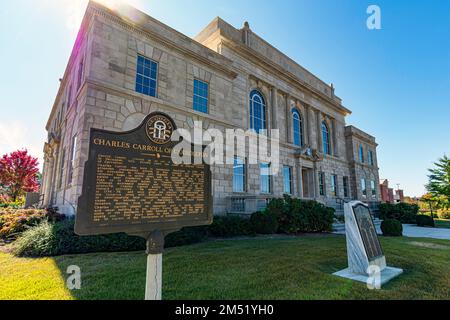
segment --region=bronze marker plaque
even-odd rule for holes
[[[166,234],[178,230],[183,227],[210,224],[212,219],[211,175],[209,166],[203,162],[199,164],[174,164],[171,157],[172,149],[179,142],[171,142],[171,136],[176,127],[174,121],[168,116],[160,112],[149,114],[139,127],[128,132],[119,133],[91,128],[89,147],[89,156],[85,166],[82,194],[79,198],[76,219],[75,232],[80,235],[90,235],[123,232],[130,234],[146,236],[153,231],[158,230]],[[190,156],[194,159],[194,148],[192,144]]]
[[[354,213],[355,217],[361,236],[369,262],[377,258],[383,255],[382,249],[376,231],[369,209],[366,205],[358,204],[352,208]]]

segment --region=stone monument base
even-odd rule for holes
[[[333,274],[334,275],[356,281],[362,282],[367,284],[367,279],[368,281],[369,277],[370,276],[366,275],[352,273],[350,269],[346,268]],[[381,285],[385,284],[394,278],[398,276],[403,273],[403,269],[391,267],[385,267],[381,272]]]

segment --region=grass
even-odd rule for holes
[[[304,237],[264,238],[212,241],[190,246],[166,249],[163,261],[163,299],[446,299],[450,299],[450,274],[448,270],[450,258],[450,241],[440,240],[405,238],[380,238],[389,265],[405,269],[405,273],[385,286],[381,290],[371,291],[363,284],[333,276],[332,273],[345,268],[347,263],[345,237],[336,235],[310,235]],[[144,293],[146,258],[143,252],[128,253],[104,253],[80,255],[71,255],[52,258],[36,259],[16,258],[7,253],[0,253],[0,299],[143,299]],[[69,265],[79,265],[83,277],[81,290],[68,291],[65,287],[66,270]]]
[[[436,219],[435,217],[434,222],[435,220],[435,226],[438,228],[446,228],[450,229],[450,220],[442,219]]]

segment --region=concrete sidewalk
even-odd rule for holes
[[[440,228],[418,227],[417,225],[409,224],[403,224],[403,236],[407,237],[428,238],[439,239],[450,240],[450,229]],[[339,234],[345,234],[345,228],[340,228],[332,233]],[[379,224],[375,224],[376,228],[378,234],[382,235],[381,229]]]
[[[403,235],[407,237],[417,237],[430,238],[439,239],[450,240],[450,229],[442,228],[419,227],[417,225],[407,224],[403,224]],[[378,231],[381,232],[381,230]]]

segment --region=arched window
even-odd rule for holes
[[[257,90],[253,90],[250,94],[250,129],[254,130],[258,133],[260,133],[260,130],[267,130],[266,115],[266,106],[265,101],[261,93]]]
[[[302,146],[303,145],[302,126],[302,119],[297,109],[292,109],[293,132],[293,136],[294,144],[298,146]]]
[[[330,135],[330,133],[327,124],[324,122],[322,122],[322,135],[323,153],[326,154],[331,155]]]

